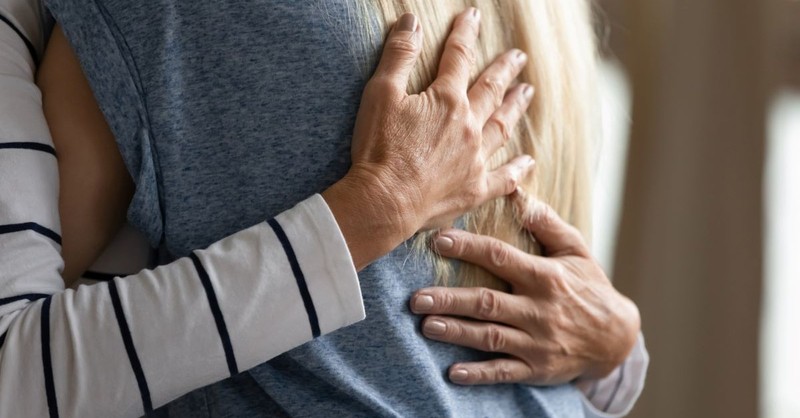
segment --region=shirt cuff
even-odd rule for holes
[[[637,342],[632,351],[623,363],[608,376],[602,379],[584,382],[579,387],[584,396],[583,401],[585,416],[589,418],[616,418],[625,416],[630,412],[641,393],[644,387],[646,374],[649,363],[649,356],[645,347],[643,336],[640,332]]]
[[[325,334],[365,319],[365,311],[358,276],[344,237],[331,211],[321,195],[317,194],[301,202],[294,210],[285,212],[276,218],[283,226],[289,239],[294,244],[299,264],[303,268],[310,294],[316,305],[321,333]],[[308,228],[312,229],[310,234]]]

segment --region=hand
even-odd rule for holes
[[[445,46],[437,77],[427,91],[410,96],[406,92],[409,78],[422,47],[422,31],[413,15],[405,14],[397,22],[386,40],[383,55],[374,75],[366,86],[357,118],[352,145],[352,167],[345,178],[323,194],[333,212],[346,239],[357,268],[386,253],[420,230],[443,226],[462,214],[489,200],[512,193],[520,179],[532,168],[533,160],[528,156],[521,156],[492,171],[487,166],[488,159],[508,140],[511,131],[531,101],[533,88],[522,83],[505,93],[526,62],[526,55],[517,49],[505,53],[486,69],[470,89],[470,71],[479,30],[479,12],[472,7],[457,17]]]
[[[605,377],[624,361],[635,344],[640,326],[639,310],[630,300],[617,292],[590,253],[580,233],[561,219],[550,207],[529,198],[519,191],[511,196],[524,226],[545,249],[547,257],[528,254],[497,239],[452,229],[443,231],[435,239],[436,250],[442,255],[479,265],[512,285],[513,294],[481,288],[431,288],[419,290],[411,299],[412,312],[430,315],[423,320],[423,333],[428,338],[490,352],[504,353],[510,356],[483,362],[455,364],[449,370],[450,380],[459,384],[526,383],[536,385],[551,385],[565,383],[577,378],[595,379]]]

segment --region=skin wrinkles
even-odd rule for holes
[[[560,384],[579,379],[595,379],[607,376],[626,358],[634,346],[640,325],[638,309],[631,301],[616,291],[607,277],[591,255],[581,235],[571,226],[559,218],[550,207],[525,195],[519,188],[511,197],[523,225],[544,248],[549,256],[532,255],[496,239],[453,229],[441,231],[437,238],[435,250],[441,255],[482,266],[511,285],[512,293],[483,288],[431,288],[419,290],[411,299],[412,312],[429,315],[423,320],[423,332],[428,338],[490,352],[503,353],[511,356],[478,363],[458,363],[451,366],[449,376],[454,383],[465,384],[523,383],[538,385]]]

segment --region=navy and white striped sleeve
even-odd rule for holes
[[[190,391],[243,371],[316,337],[365,318],[358,279],[345,242],[329,209],[319,194],[268,221],[235,234],[174,263],[128,276],[65,290],[60,274],[63,264],[60,254],[57,159],[43,115],[39,91],[33,82],[35,64],[29,44],[35,54],[41,37],[38,2],[26,0],[0,0],[0,115],[0,417],[137,417]]]
[[[110,281],[52,294],[33,294],[3,301],[0,331],[6,336],[0,355],[0,416],[138,416],[189,391],[239,373],[316,337],[363,319],[364,313],[356,274],[335,221],[318,194],[272,220],[247,229],[172,264]]]
[[[636,345],[625,361],[608,376],[602,379],[591,381],[583,381],[579,386],[584,395],[584,410],[586,418],[617,418],[625,416],[630,412],[641,393],[644,387],[646,374],[649,363],[649,356],[645,347],[643,336],[640,332]]]

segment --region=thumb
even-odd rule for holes
[[[415,16],[409,12],[400,17],[391,30],[385,42],[381,59],[372,80],[378,79],[391,84],[392,88],[405,93],[410,76],[421,50],[422,40],[422,29]]]

